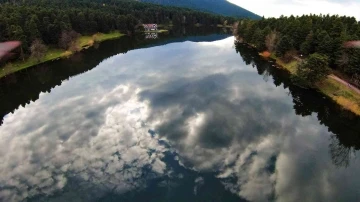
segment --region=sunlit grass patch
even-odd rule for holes
[[[125,35],[126,34],[123,34],[119,32],[112,32],[110,33],[105,33],[107,34],[102,33],[98,33],[92,36],[92,38],[94,41],[101,42],[107,40],[119,38]]]
[[[331,78],[328,78],[319,84],[317,84],[321,91],[324,92],[329,95],[336,96],[342,96],[355,102],[360,105],[360,95],[352,89],[345,85]]]
[[[66,51],[62,53],[61,56],[62,57],[68,57],[72,55],[74,53],[70,51]]]
[[[321,82],[320,82],[316,85],[319,90],[326,95],[330,97],[339,104],[345,108],[359,115],[360,115],[360,95],[356,92],[345,85],[331,78],[328,78]]]
[[[92,36],[80,36],[78,40],[77,41],[77,46],[81,48],[86,46],[90,46],[91,45],[91,41],[93,40]]]
[[[349,110],[358,115],[360,115],[360,108],[358,104],[354,102],[353,101],[341,96],[337,97],[336,95],[335,100],[336,102],[343,107],[348,110]]]
[[[271,58],[276,60],[276,63],[282,67],[287,70],[292,74],[296,75],[298,64],[299,66],[299,62],[295,60],[291,61],[292,62],[287,63],[278,58],[273,54],[271,54],[270,57]]]
[[[163,29],[159,29],[161,30],[149,31],[143,31],[146,33],[166,33],[170,31]]]
[[[113,32],[109,33],[97,33],[91,36],[83,36],[79,37],[78,42],[77,40],[77,45],[78,45],[80,49],[84,47],[88,47],[93,45],[96,42],[100,42],[108,40],[113,39],[119,38],[125,35],[119,32]]]

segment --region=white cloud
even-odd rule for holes
[[[43,111],[42,116],[38,116],[40,122],[47,123],[38,130],[34,130],[23,136],[13,136],[19,131],[13,123],[19,123],[13,118],[37,117],[40,103],[32,103],[26,108],[21,108],[14,114],[9,115],[4,125],[0,130],[1,137],[8,141],[0,141],[0,157],[1,162],[0,169],[0,184],[6,184],[10,187],[17,187],[17,189],[10,189],[0,190],[0,199],[6,199],[6,201],[20,201],[26,198],[42,194],[50,195],[64,187],[67,183],[66,173],[77,173],[77,180],[91,184],[98,193],[105,189],[114,189],[117,193],[122,193],[135,187],[139,189],[146,186],[143,179],[134,181],[145,173],[143,167],[147,166],[151,169],[146,172],[152,173],[149,178],[166,174],[166,164],[161,160],[166,149],[159,142],[157,138],[149,136],[147,128],[140,127],[148,115],[148,107],[146,102],[139,102],[136,95],[137,89],[132,87],[121,85],[99,99],[87,99],[83,97],[68,100]],[[57,121],[45,122],[55,108],[65,111],[70,106],[80,102],[84,104],[76,108],[81,111],[88,110],[90,105],[102,108],[107,108],[104,116],[98,116],[99,120],[105,118],[103,125],[96,125],[94,120],[91,124],[83,124],[81,117],[74,114],[63,119],[61,114],[52,115]],[[66,140],[62,140],[61,134],[68,133],[70,137]],[[118,101],[118,105],[112,107],[111,104],[114,99]],[[90,189],[85,186],[80,186],[79,189]],[[76,127],[68,126],[73,122]],[[65,126],[60,129],[60,125]],[[19,165],[14,168],[15,164]]]
[[[292,15],[297,16],[295,15],[312,14],[336,14],[340,15],[353,16],[360,20],[360,0],[343,0],[345,1],[337,0],[274,0],[250,0],[252,1],[244,0],[227,0],[230,2],[240,6],[253,12],[261,16],[270,17],[278,17],[282,15],[288,16]]]

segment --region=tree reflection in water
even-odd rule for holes
[[[319,93],[312,89],[304,89],[292,84],[289,73],[287,71],[277,68],[273,61],[268,61],[260,57],[255,49],[245,44],[241,43],[235,42],[235,48],[237,53],[239,53],[245,63],[257,68],[258,74],[263,76],[265,81],[268,83],[270,75],[274,84],[279,87],[279,86],[283,85],[284,89],[288,89],[293,99],[295,113],[304,117],[316,113],[320,123],[328,127],[329,132],[334,133],[330,138],[329,152],[332,158],[333,164],[339,167],[346,167],[350,165],[351,160],[355,155],[356,151],[360,150],[360,117],[349,111],[343,109],[329,98]]]
[[[24,106],[30,102],[38,100],[40,92],[49,92],[54,88],[61,85],[65,81],[76,75],[82,74],[93,69],[105,59],[117,54],[125,54],[129,51],[141,48],[147,48],[175,42],[181,42],[189,40],[197,42],[206,41],[214,41],[228,37],[228,29],[226,34],[221,34],[224,30],[217,28],[208,28],[186,27],[174,28],[168,34],[160,35],[156,40],[144,40],[145,36],[141,35],[132,37],[122,37],[116,40],[106,41],[100,44],[95,44],[95,46],[85,51],[72,55],[70,58],[42,64],[8,75],[0,79],[0,126],[2,125],[3,117],[10,113],[14,112],[20,106]]]

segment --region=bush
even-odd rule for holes
[[[76,41],[80,36],[80,34],[76,32],[71,30],[72,31],[62,31],[61,36],[59,42],[59,47],[66,50],[71,49],[76,49]]]
[[[41,40],[37,39],[35,39],[32,43],[31,47],[30,48],[31,52],[31,56],[37,60],[38,62],[45,56],[47,49],[47,48],[43,43]]]

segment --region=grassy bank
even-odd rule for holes
[[[217,27],[222,28],[231,28],[234,26],[230,25],[226,25],[218,24]]]
[[[146,33],[166,33],[170,31],[165,29],[159,29],[161,30],[151,31],[143,31]]]
[[[34,59],[36,58],[31,58],[31,57],[23,61],[18,61],[6,64],[0,71],[0,78],[13,73],[30,67],[50,61],[56,60],[62,58],[68,57],[74,53],[74,52],[68,50],[66,51],[61,49],[57,49],[49,48],[44,57],[40,60]],[[107,40],[115,39],[123,36],[125,35],[119,32],[113,32],[111,33],[106,34],[100,33],[98,33],[92,36],[81,36],[77,41],[77,45],[78,51],[80,51],[91,46],[96,42],[101,42]]]
[[[319,91],[332,99],[344,108],[351,111],[356,114],[360,116],[360,96],[357,92],[350,88],[346,85],[330,77],[328,77],[328,78],[322,81],[317,83],[314,87]],[[285,69],[291,73],[291,74],[296,75],[297,69],[299,62],[295,60],[288,63],[286,63],[272,54],[270,58],[274,59],[279,66]]]

